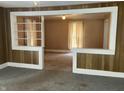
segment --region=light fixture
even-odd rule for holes
[[[33,2],[34,6],[37,6],[39,4],[37,3],[39,2],[35,1]]]
[[[65,20],[66,18],[66,16],[62,16],[62,20]]]

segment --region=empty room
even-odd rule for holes
[[[1,12],[0,21],[0,91],[124,91],[124,42],[124,11],[124,2],[122,1],[84,1],[0,1],[0,14]]]

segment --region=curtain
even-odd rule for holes
[[[84,29],[83,25],[83,21],[82,20],[80,21],[70,21],[69,24],[69,44],[68,42],[69,46],[68,44],[69,48],[69,49],[76,48],[82,48],[84,44],[82,43],[84,43],[83,40],[83,27]]]

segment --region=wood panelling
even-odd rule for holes
[[[4,34],[4,9],[2,8],[0,8],[0,64],[1,64],[6,62],[5,51],[5,44],[4,41],[5,43]]]
[[[38,52],[30,51],[26,51],[16,50],[12,50],[11,43],[11,35],[10,20],[10,11],[13,11],[13,9],[5,9],[4,14],[5,18],[6,16],[5,21],[5,30],[4,35],[5,33],[5,38],[6,42],[5,40],[6,46],[5,45],[6,49],[6,56],[7,62],[14,62],[21,63],[34,64],[38,64],[39,63],[38,60]],[[16,10],[21,11],[21,9],[18,9]]]
[[[114,67],[114,56],[101,55],[91,54],[78,54],[78,63],[77,67],[80,68],[87,69],[102,70],[109,71],[113,71]],[[116,71],[118,71],[117,69]]]
[[[90,69],[103,70],[108,71],[123,72],[124,72],[124,35],[123,37],[124,33],[124,25],[123,27],[124,21],[124,3],[122,2],[115,2],[117,3],[112,3],[100,4],[96,4],[99,6],[93,6],[96,7],[107,6],[111,6],[113,5],[118,6],[119,9],[118,14],[118,20],[117,29],[117,33],[116,48],[115,55],[111,56],[113,55],[104,55],[88,54],[80,54],[79,52],[78,57],[78,63],[77,67],[79,68]],[[88,5],[88,6],[92,7],[89,5]]]
[[[33,64],[38,64],[38,53],[37,52],[29,51],[23,51],[13,50],[11,54],[13,55],[10,55],[10,62],[24,63]]]

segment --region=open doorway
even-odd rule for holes
[[[54,70],[71,71],[72,69],[72,56],[71,49],[78,48],[101,49],[108,49],[109,45],[108,46],[109,34],[109,29],[110,29],[108,25],[110,21],[110,13],[94,13],[90,14],[74,14],[62,15],[46,16],[44,17],[45,35],[45,69],[50,70]]]
[[[45,69],[50,70],[68,71],[70,71],[72,70],[72,56],[71,51],[68,46],[69,45],[68,42],[68,20],[66,20],[62,19],[62,16],[46,16],[44,17],[45,37]]]

